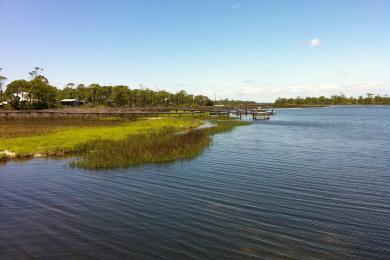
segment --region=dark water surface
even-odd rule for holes
[[[345,259],[368,258],[386,259],[390,256],[390,107],[347,107],[289,110],[282,110],[268,122],[258,122],[252,125],[237,128],[232,132],[215,136],[213,146],[195,160],[163,165],[149,165],[142,167],[104,172],[85,171],[68,167],[69,160],[34,160],[22,163],[9,163],[0,167],[0,258],[81,258],[94,257],[102,259],[121,258],[289,258],[334,258]]]

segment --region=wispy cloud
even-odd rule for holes
[[[241,82],[244,84],[251,84],[255,82],[254,80],[245,80]]]
[[[237,9],[241,7],[241,4],[234,4],[230,7],[233,9]]]
[[[340,70],[338,70],[336,71],[337,75],[337,76],[342,77],[348,77],[349,75],[349,74]]]
[[[310,45],[313,49],[314,48],[320,45],[321,43],[319,39],[315,38],[314,38],[310,41]]]
[[[180,83],[174,83],[173,86],[176,87],[189,87],[193,85],[190,83],[182,83],[178,82]]]

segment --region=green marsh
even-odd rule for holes
[[[92,141],[79,149],[85,151],[79,160],[73,161],[72,166],[90,169],[101,169],[124,168],[149,163],[163,163],[181,160],[186,160],[191,159],[203,152],[212,143],[212,135],[218,133],[232,130],[236,126],[249,124],[247,122],[228,120],[213,120],[214,125],[210,128],[196,129],[179,133],[172,128],[166,128],[155,131],[149,131],[141,134],[129,135],[127,138],[118,140],[100,140]]]
[[[233,120],[210,119],[213,124],[210,128],[198,128],[208,119],[201,117],[194,118],[190,117],[164,117],[133,120],[114,118],[107,119],[69,118],[43,118],[33,119],[29,118],[0,120],[0,160],[17,159],[34,157],[61,156],[66,154],[79,156],[71,164],[72,166],[90,169],[102,169],[121,168],[139,165],[147,163],[162,163],[193,158],[202,152],[212,143],[212,135],[217,133],[231,130],[236,126],[249,124],[245,122]]]

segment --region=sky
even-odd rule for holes
[[[131,88],[147,87],[157,90],[179,91],[183,89],[190,93],[206,95],[213,99],[227,98],[268,102],[280,97],[313,96],[338,94],[343,93],[349,96],[359,96],[367,93],[390,94],[390,1],[384,0],[175,0],[69,0],[65,1],[25,0],[0,0],[0,61],[1,73],[8,78],[8,83],[17,79],[28,79],[28,72],[37,66],[44,68],[44,74],[54,86],[61,88],[67,83],[71,82],[76,84],[127,85]]]

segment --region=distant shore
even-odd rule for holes
[[[319,108],[324,107],[341,106],[357,107],[362,106],[389,106],[389,104],[331,104],[327,105],[292,105],[278,106],[274,106],[274,108]]]
[[[328,107],[333,105],[286,105],[284,106],[272,106],[275,108],[309,108],[324,107]]]

